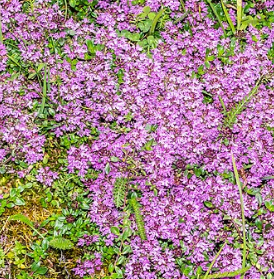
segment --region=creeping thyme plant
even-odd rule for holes
[[[274,0],[116,0],[0,0],[0,261],[0,277],[21,279],[56,278],[196,279],[223,278],[269,279],[274,278],[274,84]]]

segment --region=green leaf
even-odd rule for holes
[[[119,160],[120,159],[114,156],[111,157],[111,162],[118,162]]]
[[[262,230],[263,224],[262,226],[262,221],[261,220],[257,218],[255,221],[255,224],[260,231]]]
[[[274,207],[273,200],[268,200],[270,201],[265,201],[264,203],[266,207],[270,212],[274,212]]]
[[[141,37],[140,33],[129,33],[127,37],[129,40],[136,42],[140,40],[140,35]]]
[[[12,221],[20,221],[26,224],[31,227],[33,227],[33,223],[24,215],[20,214],[16,214],[11,216],[7,219],[9,220]]]
[[[147,14],[150,13],[151,9],[149,6],[145,6],[143,9],[143,13]]]
[[[16,204],[14,205],[20,206],[21,205],[25,205],[25,202],[23,198],[21,198],[17,197],[14,202]]]
[[[211,201],[204,201],[204,205],[208,208],[213,208],[214,207]]]
[[[95,50],[93,42],[90,40],[86,40],[86,44],[89,52],[91,53],[95,53]]]
[[[39,112],[39,117],[42,117],[43,114],[46,101],[47,93],[47,68],[45,65],[44,69],[44,73],[43,86],[43,90],[42,101],[41,106]]]
[[[152,22],[151,20],[144,20],[146,21],[142,21],[137,24],[138,28],[144,33],[148,32],[151,26]]]
[[[113,197],[114,203],[117,208],[122,207],[124,203],[126,195],[127,183],[128,182],[127,178],[121,177],[117,177],[119,178],[116,178],[114,185],[113,193]]]
[[[42,162],[43,162],[43,163],[45,166],[48,162],[48,160],[50,156],[47,154],[45,154],[45,155]]]
[[[152,47],[156,47],[157,42],[154,37],[154,36],[151,35],[147,37],[147,41],[150,46]]]
[[[69,4],[73,9],[76,5],[76,0],[70,0],[69,3]]]
[[[256,200],[258,201],[259,207],[261,207],[263,200],[262,199],[262,195],[260,193],[256,193],[255,196]]]
[[[74,245],[71,241],[62,237],[55,237],[57,238],[53,238],[50,242],[49,240],[49,246],[55,249],[66,250],[72,249]]]
[[[118,258],[117,265],[119,265],[123,264],[126,259],[125,256],[121,256]]]
[[[148,14],[148,18],[151,20],[153,20],[155,18],[156,14],[157,13],[151,12]]]
[[[131,246],[129,245],[125,245],[122,251],[122,254],[127,254],[132,252]]]
[[[118,227],[112,226],[111,228],[111,232],[116,235],[119,236],[120,235],[120,231]]]
[[[115,270],[117,274],[117,278],[124,278],[123,273],[121,269],[119,267],[115,266]]]
[[[111,262],[108,267],[108,270],[111,274],[114,270],[114,266]]]
[[[105,167],[105,173],[108,174],[109,174],[110,170],[110,165],[108,162]]]
[[[41,275],[43,275],[47,273],[48,269],[48,268],[44,266],[40,266],[40,262],[34,262],[31,266],[31,270],[35,273]]]
[[[122,235],[122,240],[124,241],[129,237],[132,235],[132,230],[130,228],[126,228]]]

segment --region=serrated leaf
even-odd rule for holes
[[[124,203],[125,199],[127,184],[127,179],[123,177],[119,178],[116,178],[114,185],[113,194],[114,203],[117,208],[122,207]]]
[[[57,237],[55,238],[50,241],[49,242],[49,246],[55,249],[66,250],[72,249],[74,245],[71,241],[62,237]]]

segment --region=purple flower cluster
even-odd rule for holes
[[[102,266],[101,255],[100,253],[94,253],[94,258],[90,260],[86,260],[84,263],[80,264],[80,261],[78,267],[74,269],[75,274],[81,276],[79,277],[83,277],[85,275],[94,275],[96,271],[99,272]]]
[[[130,184],[141,193],[139,200],[148,238],[143,242],[137,234],[131,237],[132,254],[128,257],[125,267],[125,278],[188,278],[181,270],[177,260],[182,257],[187,262],[206,270],[215,256],[220,243],[229,240],[215,265],[220,271],[232,271],[241,268],[241,208],[237,186],[228,179],[232,172],[231,150],[236,158],[237,168],[243,172],[241,180],[246,183],[248,189],[257,189],[260,193],[261,201],[253,195],[244,192],[245,216],[250,219],[260,211],[263,235],[250,222],[246,228],[252,241],[262,250],[255,265],[248,272],[246,278],[260,278],[260,266],[269,272],[274,272],[274,231],[266,228],[274,222],[274,214],[264,206],[265,202],[274,200],[273,181],[261,179],[274,174],[273,108],[274,66],[268,54],[274,39],[274,28],[264,27],[259,30],[250,25],[244,35],[244,39],[224,36],[221,28],[216,29],[213,20],[208,17],[208,8],[205,2],[198,0],[186,1],[185,7],[189,12],[187,19],[191,30],[185,31],[183,22],[176,23],[172,20],[181,17],[180,1],[146,1],[152,11],[157,12],[161,6],[168,7],[171,12],[164,28],[158,32],[160,37],[157,47],[150,50],[150,56],[138,45],[123,37],[119,31],[139,32],[133,22],[142,11],[142,7],[130,4],[128,0],[114,1],[99,1],[96,20],[92,23],[88,20],[77,21],[71,18],[66,20],[57,5],[51,6],[41,1],[35,5],[33,14],[22,13],[21,1],[0,0],[3,37],[17,42],[22,62],[34,66],[44,62],[50,70],[51,89],[46,99],[55,109],[52,119],[57,124],[51,130],[58,139],[65,135],[75,134],[80,137],[90,137],[95,129],[99,134],[79,146],[72,145],[67,152],[68,171],[84,178],[91,167],[101,173],[96,180],[85,180],[92,202],[90,218],[98,227],[108,246],[112,246],[116,237],[109,228],[122,224],[123,212],[115,207],[113,200],[113,188],[116,177],[127,177]],[[23,159],[29,165],[42,160],[47,135],[43,134],[37,121],[37,104],[41,103],[42,89],[37,79],[28,79],[22,73],[15,77],[5,70],[7,66],[7,47],[0,42],[0,161]],[[259,85],[258,91],[241,113],[231,129],[223,126],[224,116],[222,102],[228,112],[248,94],[262,75],[269,77]],[[95,258],[81,263],[73,270],[81,277],[95,273],[105,264],[101,254],[95,253]],[[49,186],[59,175],[46,167],[38,170],[37,181]],[[87,40],[104,47],[96,49],[94,57],[86,59],[88,53]],[[78,246],[91,245],[96,239],[86,236],[79,240]],[[274,1],[265,1],[268,10],[274,10]],[[61,52],[51,46],[53,41],[60,42]],[[207,174],[203,177],[196,174],[195,167]],[[137,230],[134,217],[131,217],[132,229]],[[165,249],[161,243],[167,241],[173,244]],[[229,10],[234,23],[236,17],[234,10]],[[210,102],[205,102],[205,95],[212,97]],[[117,76],[122,72],[122,82]]]

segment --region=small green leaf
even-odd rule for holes
[[[143,13],[147,14],[150,13],[151,9],[149,6],[145,6],[143,9]]]
[[[122,254],[127,254],[132,252],[131,246],[129,245],[125,245],[122,251]]]
[[[151,35],[147,37],[147,41],[148,43],[151,47],[155,47],[157,42],[156,41],[154,37],[154,36]]]
[[[255,196],[256,200],[258,201],[259,207],[261,207],[263,200],[262,199],[262,195],[260,193],[256,193]]]
[[[124,278],[123,273],[121,269],[119,267],[115,266],[115,270],[117,274],[117,278]]]
[[[76,0],[70,0],[69,3],[69,4],[73,9],[76,5]]]
[[[129,40],[136,42],[140,40],[140,36],[142,36],[138,33],[129,33],[127,37]]]
[[[120,256],[118,259],[117,264],[118,265],[122,264],[126,259],[124,256]]]
[[[111,162],[118,162],[119,160],[120,159],[114,156],[111,157]]]
[[[264,203],[266,207],[269,211],[274,212],[274,205],[272,200],[270,201],[265,201],[265,203]]]
[[[142,21],[138,23],[138,28],[144,33],[148,32],[151,26],[152,22],[151,20],[144,20],[146,21]]]
[[[263,224],[262,226],[262,222],[258,217],[255,221],[255,224],[260,231],[262,230]]]
[[[112,226],[111,228],[111,232],[116,235],[118,235],[116,236],[120,235],[120,231],[118,227]]]
[[[213,208],[214,207],[211,201],[204,201],[204,205],[208,208]]]
[[[114,270],[114,266],[111,262],[108,267],[108,270],[111,274]]]
[[[123,234],[122,235],[122,240],[124,241],[125,240],[132,235],[132,230],[130,228],[126,228]]]
[[[43,159],[43,163],[44,165],[48,163],[48,160],[50,156],[47,154],[46,153]]]
[[[148,14],[148,18],[151,20],[153,20],[155,18],[156,14],[157,13],[151,12]]]
[[[43,275],[47,273],[48,269],[48,268],[44,266],[40,266],[40,262],[34,262],[31,266],[31,270],[35,273],[39,275]]]
[[[95,53],[95,50],[93,42],[91,40],[87,40],[86,43],[88,50],[90,53]]]
[[[14,205],[20,206],[21,205],[25,205],[25,203],[24,199],[17,197],[14,202],[16,204]]]
[[[110,173],[110,165],[108,162],[105,167],[105,173],[108,174]]]

